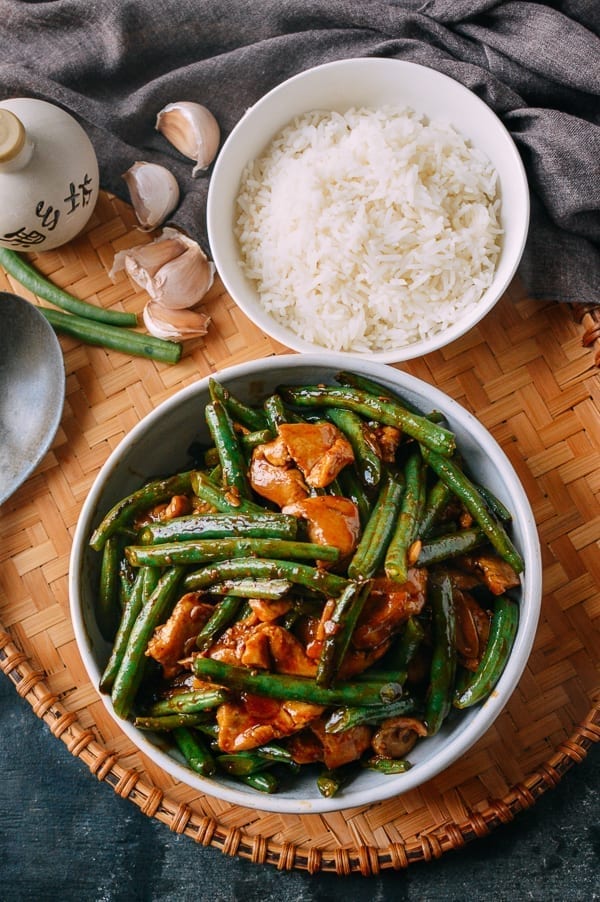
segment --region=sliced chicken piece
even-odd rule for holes
[[[420,613],[425,603],[427,580],[427,572],[421,568],[410,568],[408,580],[402,585],[384,578],[375,579],[369,596],[362,611],[353,634],[352,643],[357,649],[368,649],[375,648],[398,632],[403,624],[409,617]]]
[[[159,521],[164,521],[188,514],[193,511],[193,505],[192,500],[188,495],[179,494],[174,496],[167,502],[162,502],[157,504],[143,512],[134,520],[134,526],[137,530],[147,523]]]
[[[377,424],[371,429],[378,450],[378,454],[384,463],[394,463],[397,451],[402,435],[401,430],[396,427]]]
[[[253,615],[235,623],[224,631],[208,650],[208,657],[234,665],[241,665],[247,639],[249,638],[259,622],[257,616]]]
[[[295,466],[274,464],[267,459],[264,449],[270,447],[266,445],[259,445],[253,450],[249,473],[251,487],[257,494],[282,508],[287,505],[303,499],[308,496],[309,492],[301,472]]]
[[[286,747],[292,756],[293,760],[298,764],[306,764],[323,762],[323,747],[318,738],[310,729],[306,728],[292,735],[286,743]]]
[[[491,593],[497,596],[503,594],[507,589],[518,587],[520,583],[520,578],[511,565],[495,554],[474,554],[462,556],[456,563],[461,568],[478,575]]]
[[[292,607],[292,603],[285,599],[276,600],[250,599],[247,602],[258,620],[262,622],[272,622],[287,613]]]
[[[218,707],[216,717],[219,729],[218,743],[221,750],[228,753],[255,748],[266,743],[295,733],[301,730],[322,713],[322,706],[296,701],[281,701],[247,694],[238,702],[225,702]]]
[[[273,623],[262,623],[253,629],[246,639],[244,649],[241,656],[241,664],[248,667],[264,668],[277,673],[313,677],[316,672],[316,663],[307,655],[303,645],[295,636],[283,627]]]
[[[162,666],[164,677],[169,680],[184,668],[180,662],[189,652],[189,644],[195,641],[198,634],[213,612],[214,606],[201,601],[201,593],[191,592],[182,596],[176,604],[171,615],[165,623],[156,628],[153,635],[148,644],[145,654],[155,660]]]
[[[285,506],[282,510],[283,513],[292,515],[306,520],[308,536],[312,543],[324,545],[331,545],[340,549],[340,556],[342,560],[354,552],[360,535],[360,520],[357,506],[350,500],[344,497],[329,495],[323,495],[307,498]]]
[[[355,459],[351,445],[341,431],[331,423],[308,424],[282,424],[278,426],[279,435],[284,442],[290,455],[304,475],[307,484],[316,488],[323,488],[330,484],[344,467]]]
[[[371,744],[372,728],[366,725],[359,725],[340,732],[330,734],[325,732],[325,720],[320,717],[312,722],[309,727],[321,743],[323,755],[322,759],[328,769],[334,769],[359,759]]]

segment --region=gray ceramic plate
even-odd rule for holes
[[[19,296],[6,292],[0,292],[0,505],[26,480],[47,452],[56,434],[62,414],[65,392],[65,377],[62,351],[53,329],[36,307]]]

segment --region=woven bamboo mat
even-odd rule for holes
[[[75,644],[68,609],[67,577],[71,539],[82,503],[101,465],[128,430],[157,404],[184,385],[234,363],[287,351],[268,339],[244,317],[217,284],[205,301],[213,322],[208,337],[188,344],[180,364],[168,366],[62,340],[67,374],[67,394],[62,422],[52,448],[36,471],[0,511],[0,666],[57,738],[102,781],[170,829],[227,853],[285,869],[369,874],[435,858],[506,823],[559,781],[600,736],[600,387],[594,357],[598,358],[599,318],[592,310],[530,301],[516,282],[496,309],[472,331],[446,349],[401,367],[442,389],[479,416],[507,452],[529,495],[541,535],[544,573],[543,611],[533,653],[517,690],[495,725],[463,759],[421,788],[391,800],[338,813],[294,816],[253,811],[198,794],[177,782],[140,754],[112,721],[87,678]],[[69,245],[32,260],[59,285],[102,305],[141,311],[145,296],[122,273],[115,285],[107,277],[115,251],[149,240],[135,230],[131,208],[104,194],[85,234]],[[0,272],[0,289],[28,294]]]

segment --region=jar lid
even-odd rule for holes
[[[11,111],[0,108],[0,163],[8,162],[16,157],[21,151],[25,145],[26,135],[24,127],[20,120]]]

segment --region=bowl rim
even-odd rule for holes
[[[510,160],[522,206],[519,222],[514,232],[513,258],[500,274],[501,258],[492,284],[473,307],[469,318],[464,315],[456,322],[432,336],[389,351],[331,351],[352,358],[368,359],[383,363],[398,363],[430,353],[453,342],[469,331],[487,315],[506,291],[520,264],[527,240],[530,218],[530,197],[526,170],[514,140],[499,116],[475,92],[452,77],[432,67],[406,60],[386,57],[355,57],[322,63],[299,72],[273,87],[248,108],[226,138],[215,161],[208,187],[206,217],[209,248],[219,276],[231,298],[255,325],[283,345],[295,351],[305,353],[330,352],[328,348],[305,340],[275,320],[261,308],[260,303],[238,290],[237,276],[230,276],[231,261],[220,241],[216,240],[223,223],[223,207],[222,200],[224,185],[231,184],[230,161],[238,141],[243,142],[244,135],[250,128],[253,117],[299,83],[315,79],[337,70],[360,68],[388,70],[392,67],[402,70],[410,76],[425,78],[451,90],[471,104],[496,131],[498,138]],[[298,114],[290,113],[288,121]]]
[[[370,787],[368,791],[348,789],[332,798],[291,799],[282,793],[271,795],[236,789],[222,784],[216,779],[201,777],[150,741],[133,723],[117,716],[107,695],[100,692],[98,685],[101,673],[91,648],[80,597],[80,580],[83,561],[92,527],[99,515],[98,504],[105,482],[119,465],[120,457],[151,431],[164,414],[207,392],[210,374],[177,391],[147,414],[128,432],[113,450],[99,471],[82,506],[73,537],[69,568],[69,604],[76,643],[90,681],[113,720],[137,748],[164,771],[184,784],[205,794],[239,806],[289,814],[318,813],[337,811],[386,800],[421,786],[445,770],[482,738],[500,714],[515,691],[529,659],[540,617],[542,597],[542,567],[540,543],[534,516],[523,486],[510,460],[496,440],[477,418],[459,403],[436,387],[408,373],[377,362],[371,363],[355,358],[356,368],[374,379],[386,382],[398,379],[396,388],[426,394],[428,403],[448,414],[468,430],[479,446],[484,441],[486,453],[510,480],[514,516],[523,523],[524,543],[520,550],[526,562],[527,579],[522,587],[521,605],[526,600],[525,617],[520,617],[518,631],[509,662],[490,697],[481,705],[470,710],[471,718],[465,730],[459,732],[439,750],[433,759],[419,763],[404,774],[385,777],[376,788]],[[225,383],[240,376],[249,378],[268,374],[275,364],[295,370],[318,368],[337,369],[349,368],[346,356],[331,354],[324,362],[321,355],[276,355],[235,365],[220,371],[214,376]]]

